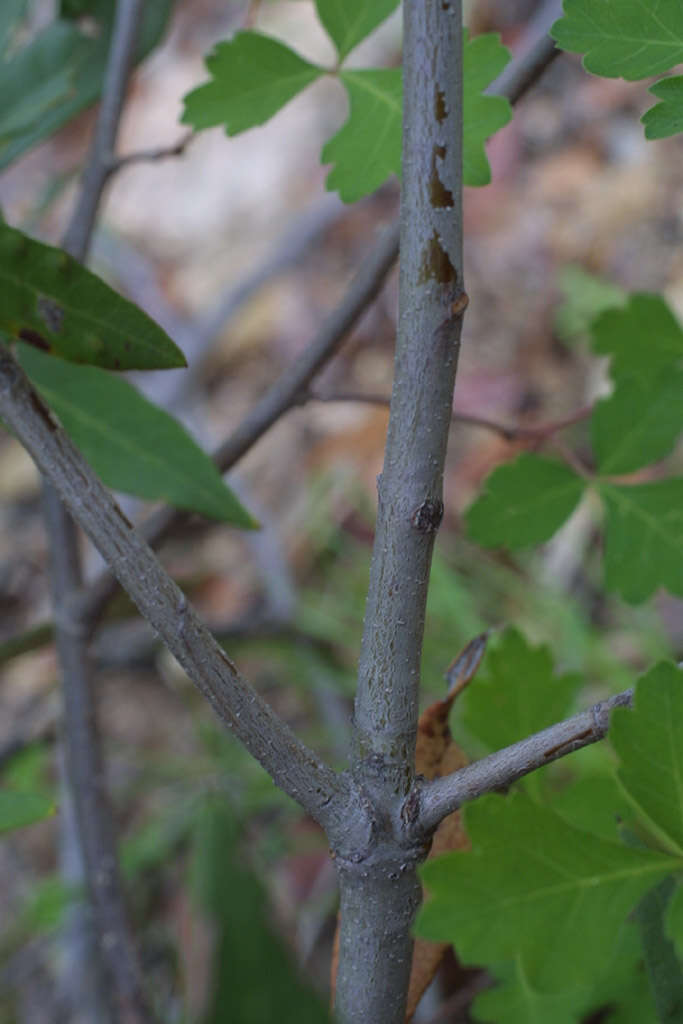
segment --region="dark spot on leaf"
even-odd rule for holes
[[[443,248],[436,231],[434,231],[422,259],[420,278],[420,282],[424,283],[428,280],[435,280],[441,284],[455,284],[457,280],[457,271],[453,266],[448,255]]]
[[[52,299],[46,296],[40,295],[37,301],[37,312],[47,327],[51,332],[58,333],[61,331],[65,313],[63,308]]]
[[[447,111],[445,101],[445,93],[437,87],[435,87],[435,102],[434,104],[436,120],[441,123],[447,118]]]
[[[130,351],[132,346],[131,342],[127,340],[124,343],[124,347],[125,351]]]
[[[18,333],[18,337],[27,343],[43,351],[50,352],[51,348],[50,344],[37,332],[29,328],[22,328]]]
[[[444,509],[443,502],[438,499],[427,499],[418,506],[411,516],[411,525],[419,532],[429,534],[437,531],[442,521]]]
[[[453,194],[449,189],[445,187],[440,177],[437,165],[437,158],[444,159],[446,152],[446,146],[434,146],[432,156],[432,162],[430,180],[430,201],[432,206],[436,208],[445,208],[454,206]]]
[[[113,363],[114,368],[118,370],[121,369],[121,364],[120,360],[118,357],[114,358]]]

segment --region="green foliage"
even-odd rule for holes
[[[674,878],[667,878],[654,889],[647,893],[637,908],[635,916],[640,928],[650,986],[659,1021],[674,1023],[681,1020],[683,1010],[683,972],[673,944],[665,931],[666,910],[676,886]]]
[[[564,17],[553,25],[551,35],[562,49],[585,54],[583,61],[585,69],[597,75],[635,80],[662,73],[683,61],[683,22],[679,0],[657,0],[651,3],[616,0],[564,0]]]
[[[185,97],[185,108],[182,119],[198,131],[224,123],[227,134],[233,135],[265,122],[302,90],[322,74],[324,70],[306,61],[283,43],[257,32],[245,31],[236,34],[230,41],[220,43],[205,61],[212,80],[194,90]]]
[[[378,69],[363,71],[344,71],[340,77],[348,93],[350,108],[349,118],[342,127],[324,146],[321,155],[321,162],[337,164],[327,177],[327,190],[337,190],[343,202],[351,203],[374,191],[392,174],[400,176],[401,158],[402,76],[400,69]]]
[[[252,528],[258,525],[223,481],[214,463],[176,420],[142,396],[129,382],[95,367],[74,365],[21,345],[19,356],[21,364],[77,445],[108,487],[150,500],[164,500],[174,505],[245,528]]]
[[[463,57],[463,183],[469,186],[484,186],[491,182],[491,171],[484,145],[487,140],[512,119],[512,109],[508,100],[502,97],[483,95],[483,91],[493,82],[504,69],[510,58],[509,50],[501,44],[499,35],[493,32],[470,39],[466,32]]]
[[[0,331],[66,359],[116,370],[133,369],[172,368],[186,365],[184,356],[159,325],[133,304],[124,299],[102,281],[62,250],[36,241],[5,224],[0,224]]]
[[[621,308],[605,310],[592,324],[592,347],[597,354],[610,356],[610,373],[615,382],[626,376],[636,376],[644,380],[657,376],[663,371],[681,365],[683,361],[683,329],[663,298],[657,295],[645,293],[636,293],[631,296],[627,304]]]
[[[666,587],[674,594],[683,595],[683,477],[648,484],[620,486],[600,481],[599,491],[606,508],[605,543],[605,579],[608,589],[620,592],[624,599],[634,603],[646,600],[660,586]]]
[[[673,449],[681,432],[683,396],[683,370],[670,370],[651,380],[635,377],[621,381],[613,394],[598,403],[591,418],[592,445],[600,475],[627,474],[665,457]]]
[[[375,0],[369,5],[366,0],[316,0],[317,13],[322,24],[335,44],[341,62],[356,45],[364,39],[397,8],[400,0]]]
[[[214,938],[213,963],[213,988],[208,1005],[201,1018],[202,1024],[249,1024],[256,1021],[281,1021],[285,1024],[322,1024],[330,1019],[321,1000],[298,979],[282,942],[273,932],[269,924],[266,894],[258,878],[244,863],[237,824],[225,796],[210,796],[203,801],[194,836],[191,884],[198,905],[211,925]]]
[[[649,139],[659,139],[671,136],[683,131],[683,76],[679,75],[664,79],[650,87],[649,91],[661,101],[645,113],[641,119],[645,127],[645,136]]]
[[[683,22],[679,0],[658,0],[654,2],[615,0],[564,0],[564,16],[553,25],[550,33],[561,49],[584,54],[583,63],[586,70],[597,75],[637,80],[666,72],[683,61]],[[680,77],[661,81],[649,90],[662,101],[641,117],[647,138],[654,139],[672,135],[683,130],[683,91]]]
[[[183,121],[200,130],[223,123],[230,136],[263,123],[325,70],[304,60],[283,43],[256,32],[238,32],[230,41],[219,44],[205,63],[213,79],[186,95]],[[337,191],[344,202],[351,203],[376,190],[391,174],[401,175],[402,70],[398,69],[371,69],[367,70],[340,70],[339,77],[349,98],[349,117],[339,131],[322,147],[321,162],[335,164],[327,179],[328,189]],[[466,185],[484,185],[490,182],[490,169],[484,147],[486,140],[511,119],[511,106],[504,98],[481,95],[484,89],[499,75],[509,59],[509,51],[500,44],[499,36],[492,34],[465,41],[463,57],[464,101],[463,174]],[[384,0],[377,6],[356,1],[351,6],[336,0],[320,0],[317,6],[322,21],[339,50],[340,60],[397,6],[395,0]]]
[[[638,905],[652,922],[653,906],[642,902],[661,882],[683,870],[683,802],[680,734],[683,730],[683,671],[663,662],[638,681],[633,709],[615,709],[609,737],[619,757],[618,779],[643,836],[652,835],[651,845],[618,842],[616,831],[593,830],[593,811],[575,803],[575,810],[583,819],[583,828],[570,823],[554,808],[535,803],[519,791],[507,797],[489,796],[465,808],[466,827],[472,844],[472,852],[447,854],[425,865],[421,873],[431,895],[418,919],[418,933],[428,938],[453,941],[462,961],[489,965],[504,986],[476,999],[476,1019],[512,1024],[525,1018],[541,1020],[543,1011],[571,1022],[589,1009],[624,998],[624,981],[633,971],[640,948],[626,920]],[[646,960],[669,935],[680,934],[681,904],[680,889],[669,899],[671,884],[664,901],[659,898],[657,935],[643,933]],[[509,660],[496,685],[525,695],[529,653],[512,633],[503,642]],[[599,800],[621,814],[625,803],[614,788],[607,784]],[[632,995],[645,1020],[656,1019],[640,982]],[[677,972],[667,972],[669,985],[677,985]],[[620,950],[610,966],[606,950]],[[636,1020],[621,1010],[617,1020]],[[501,1010],[505,996],[510,1010]],[[589,794],[587,781],[583,803]]]
[[[54,814],[55,808],[53,801],[42,793],[34,793],[22,790],[0,789],[0,833],[10,831],[42,820]]]
[[[548,540],[575,508],[582,496],[583,482],[573,471],[559,462],[525,453],[512,462],[499,467],[487,478],[483,495],[469,508],[466,516],[468,535],[483,546],[493,546],[504,544],[513,550]]]
[[[87,5],[89,14],[96,20],[97,36],[87,35],[70,17],[58,18],[44,28],[21,49],[0,47],[0,94],[3,98],[0,120],[0,169],[5,167],[32,146],[47,138],[98,98],[101,91],[111,36],[114,6],[111,0],[92,0]],[[135,59],[139,62],[160,41],[173,6],[173,0],[158,0],[144,6]],[[0,39],[11,40],[26,5],[13,0],[3,0],[0,18]]]
[[[558,275],[558,285],[564,296],[562,303],[556,308],[554,325],[555,331],[562,340],[568,342],[588,333],[592,323],[602,311],[620,306],[626,299],[624,291],[610,282],[587,272],[579,266],[573,264],[562,268]]]

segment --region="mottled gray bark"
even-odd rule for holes
[[[420,0],[404,4],[404,107],[401,210],[399,319],[394,381],[384,465],[378,484],[378,512],[354,714],[352,775],[365,800],[372,829],[369,848],[336,849],[341,896],[340,956],[335,1007],[342,1024],[396,1024],[404,1019],[412,950],[411,923],[421,895],[416,870],[427,849],[410,838],[399,812],[413,782],[420,664],[428,583],[434,539],[443,515],[442,482],[463,314],[466,304],[462,266],[462,14],[460,0]]]

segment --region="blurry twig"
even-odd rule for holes
[[[193,130],[189,130],[175,144],[165,147],[152,148],[138,151],[118,157],[112,156],[107,163],[107,172],[109,176],[134,163],[149,162],[157,162],[164,159],[182,155],[196,136]]]

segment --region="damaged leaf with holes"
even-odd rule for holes
[[[62,250],[39,242],[4,224],[0,224],[0,329],[14,339],[23,341],[41,351],[77,363],[86,363],[113,370],[146,369],[167,369],[186,365],[183,354],[160,326],[139,308],[125,299]]]

